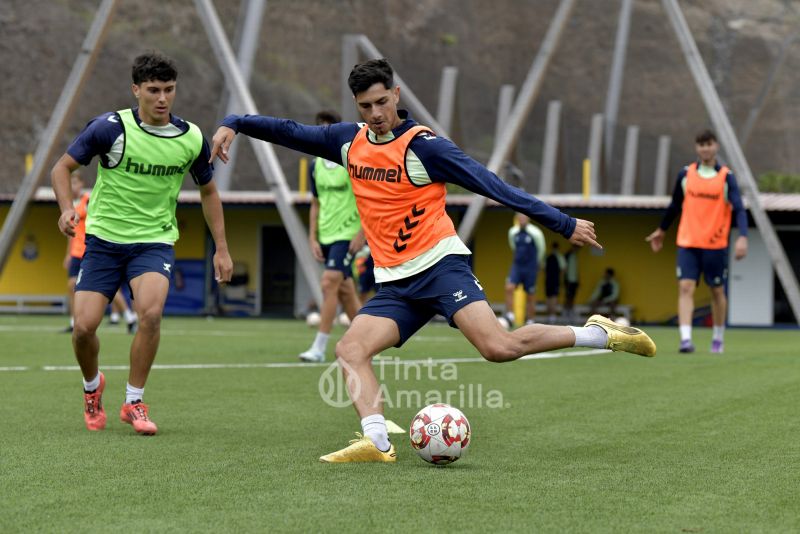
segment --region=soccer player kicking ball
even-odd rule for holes
[[[130,349],[130,367],[125,399],[119,417],[139,434],[154,435],[158,426],[150,419],[148,407],[142,401],[145,384],[159,344],[161,319],[174,263],[173,243],[179,238],[175,213],[177,197],[187,169],[199,186],[203,211],[217,248],[213,261],[217,282],[229,282],[232,272],[232,261],[227,250],[221,201],[212,178],[213,168],[209,163],[209,148],[198,127],[169,113],[176,94],[177,71],[169,59],[150,52],[136,58],[132,67],[133,91],[138,107],[103,114],[93,119],[71,144],[52,169],[51,178],[61,212],[58,224],[61,233],[73,237],[78,222],[70,192],[70,173],[81,165],[88,165],[95,155],[101,159],[86,221],[86,248],[75,287],[73,345],[83,376],[86,427],[93,431],[105,429],[106,419],[102,398],[106,380],[98,365],[99,341],[96,332],[108,305],[123,282],[128,284],[139,315],[139,327]]]
[[[450,142],[417,123],[403,110],[398,110],[401,89],[393,84],[393,70],[385,59],[367,61],[355,66],[347,80],[364,123],[342,123],[325,126],[310,126],[283,119],[261,116],[228,116],[213,137],[211,155],[226,162],[228,150],[237,132],[340,163],[348,169],[363,228],[374,258],[376,282],[381,283],[376,295],[363,306],[335,350],[347,380],[350,396],[361,421],[364,436],[342,450],[320,457],[321,462],[396,462],[395,447],[390,443],[382,410],[379,385],[371,363],[374,354],[393,346],[399,347],[436,314],[444,315],[452,326],[458,327],[485,359],[495,362],[512,361],[526,354],[575,346],[607,348],[648,356],[655,356],[656,346],[644,332],[634,328],[622,328],[602,316],[591,317],[584,328],[531,324],[509,333],[501,327],[468,263],[469,249],[463,244],[445,210],[446,182],[457,184],[509,206],[577,244],[598,246],[592,221],[576,220],[520,190],[509,186]]]

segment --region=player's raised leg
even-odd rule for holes
[[[647,334],[636,328],[622,327],[603,317],[597,315],[590,318],[585,327],[576,327],[534,324],[525,326],[508,333],[494,318],[494,314],[486,301],[475,301],[458,310],[453,316],[453,321],[487,361],[502,362],[514,360],[528,354],[548,351],[576,346],[600,348],[629,352],[645,356],[654,356],[656,351],[655,345]]]
[[[106,416],[102,402],[102,395],[105,384],[104,376],[99,370],[98,360],[99,350],[99,340],[96,334],[97,329],[103,318],[109,299],[102,293],[91,291],[77,291],[74,296],[74,306],[73,310],[74,324],[72,341],[74,350],[83,376],[84,392],[84,417],[87,430],[101,430],[105,428],[106,422]]]
[[[394,447],[389,441],[383,411],[380,387],[372,365],[372,357],[379,352],[397,344],[401,338],[395,321],[389,318],[360,314],[354,320],[342,339],[336,344],[336,354],[342,369],[352,402],[361,420],[363,437],[354,441],[346,448],[321,457],[320,461],[327,463],[362,462],[395,462],[396,458]]]
[[[134,337],[130,352],[130,368],[128,382],[126,388],[126,400],[120,411],[120,417],[123,422],[131,424],[138,434],[152,435],[157,432],[157,425],[149,419],[149,407],[142,402],[145,385],[160,342],[160,327],[163,310],[169,287],[169,278],[157,272],[146,272],[129,281],[139,316],[139,327]]]

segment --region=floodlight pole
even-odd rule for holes
[[[622,195],[633,195],[635,191],[635,186],[637,175],[639,126],[631,125],[627,129],[621,187],[620,191]]]
[[[666,135],[661,135],[658,140],[658,144],[653,194],[657,196],[667,194],[668,170],[670,153],[671,137]]]
[[[560,123],[561,105],[560,101],[554,100],[549,102],[546,121],[545,136],[543,144],[543,154],[541,168],[541,175],[539,187],[539,194],[552,194],[554,190],[555,177],[558,160],[561,127]]]
[[[436,118],[437,121],[445,131],[453,133],[453,120],[456,95],[458,72],[458,68],[453,66],[445,66],[442,72]]]
[[[285,226],[296,256],[317,305],[321,307],[322,296],[316,264],[309,247],[305,228],[293,207],[293,201],[282,170],[271,144],[250,137],[250,141],[257,160],[267,183],[274,193],[279,213]],[[242,105],[242,110],[249,114],[259,114],[256,106],[238,65],[211,0],[195,0],[195,4],[210,41],[224,74],[226,83],[231,93]]]
[[[51,160],[57,141],[62,137],[66,123],[73,111],[79,93],[93,67],[117,5],[117,0],[103,0],[98,8],[96,15],[86,36],[40,142],[34,155],[32,168],[23,180],[13,202],[0,232],[0,274],[2,272],[11,250],[18,237],[30,203],[46,171],[45,167]]]
[[[750,211],[763,238],[777,274],[794,314],[796,321],[800,322],[800,288],[781,243],[778,238],[773,226],[761,203],[756,182],[708,72],[683,14],[676,0],[661,0],[672,24],[690,70],[700,91],[715,128],[737,174],[741,180],[740,184],[749,201]]]
[[[361,35],[353,34],[347,34],[342,37],[341,91],[341,106],[340,113],[344,122],[356,122],[358,118],[355,107],[354,98],[348,84],[349,75],[353,68],[358,62],[358,43]]]
[[[537,97],[552,56],[559,42],[569,16],[575,4],[575,0],[562,0],[543,40],[526,78],[521,87],[516,101],[503,134],[496,144],[487,166],[490,171],[497,174],[501,167],[508,158],[515,146],[528,115]],[[472,235],[487,199],[480,195],[475,195],[463,218],[458,230],[459,237],[464,241],[468,241]]]
[[[607,177],[611,175],[610,168],[613,156],[613,146],[624,72],[628,42],[633,0],[622,0],[618,23],[615,45],[604,112],[605,121],[605,164],[609,167],[605,170]]]

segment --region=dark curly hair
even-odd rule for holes
[[[348,85],[354,95],[365,91],[376,83],[382,83],[386,89],[391,89],[394,85],[393,74],[393,70],[387,59],[374,59],[355,65],[350,74],[348,80]]]
[[[177,80],[177,70],[172,60],[154,51],[150,51],[135,58],[132,67],[132,78],[134,84],[139,85],[144,82],[153,81],[161,81],[165,82]]]

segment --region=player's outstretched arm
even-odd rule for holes
[[[58,222],[59,230],[65,235],[69,237],[74,237],[75,233],[74,229],[79,222],[79,217],[74,208],[72,201],[72,196],[70,184],[70,174],[81,165],[68,154],[64,153],[51,170],[51,182],[61,213]]]

